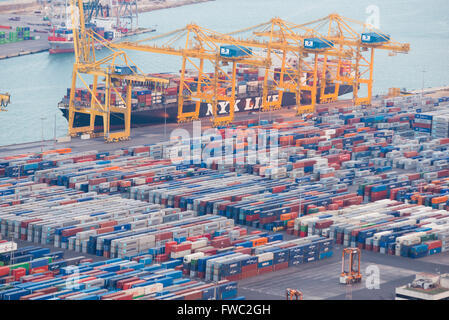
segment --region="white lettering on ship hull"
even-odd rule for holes
[[[219,102],[218,105],[220,107],[220,111],[219,109],[218,114],[225,114],[226,112],[226,106],[230,103],[226,101],[221,101],[223,102]]]
[[[262,97],[256,97],[254,98],[246,98],[245,101],[245,106],[244,106],[242,111],[249,111],[257,109],[259,109],[261,106]],[[217,114],[221,115],[229,113],[226,109],[228,107],[229,103],[230,102],[224,101],[218,103],[218,110]],[[205,114],[205,116],[212,116],[213,114],[212,104],[208,102],[207,106],[207,110]],[[234,106],[234,112],[239,112],[241,111],[239,107],[239,105],[242,100],[240,99],[235,101]],[[279,95],[271,95],[273,96],[268,96],[268,100],[269,102],[274,101],[278,101],[279,97]]]

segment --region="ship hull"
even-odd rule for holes
[[[166,104],[168,105],[152,106],[131,111],[131,124],[133,127],[161,123],[167,121],[168,123],[177,121],[178,111],[178,107],[177,103]],[[234,113],[247,112],[254,112],[260,109],[262,100],[261,96],[247,97],[237,98],[234,108]],[[75,113],[74,123],[74,127],[88,126],[90,122],[89,115],[80,113]],[[296,105],[296,100],[295,93],[287,92],[283,94],[282,103],[282,107],[291,107]],[[201,103],[199,117],[203,118],[212,116],[212,108],[211,104]],[[112,128],[117,128],[123,126],[122,114],[112,114],[110,119]],[[223,116],[229,113],[229,103],[219,102],[217,112],[218,116]],[[338,96],[352,92],[353,88],[349,85],[341,85]],[[189,112],[194,111],[196,105],[192,104],[184,104],[183,112]],[[97,116],[95,122],[96,129],[101,129],[103,125],[103,121],[102,117]],[[68,119],[68,107],[66,103],[60,109],[66,119]],[[272,101],[277,99],[279,95],[271,95],[267,98]],[[332,91],[333,87],[328,87],[326,91]],[[307,103],[307,101],[302,101],[302,103]]]
[[[73,53],[74,51],[74,45],[73,41],[49,41],[50,48],[49,51],[50,54],[69,53]]]

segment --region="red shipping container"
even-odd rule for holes
[[[89,258],[85,258],[81,260],[80,259],[80,263],[92,263],[93,261],[93,259]]]
[[[155,241],[159,241],[164,240],[172,239],[172,232],[165,232],[157,234],[155,236]]]
[[[259,275],[258,274],[258,270],[256,265],[256,268],[246,271],[245,272],[245,277],[251,277]]]
[[[440,247],[442,247],[442,241],[440,240],[434,240],[436,241],[431,241],[423,242],[428,245],[428,248],[429,250],[434,249]]]
[[[164,262],[168,261],[169,257],[169,255],[165,253],[166,254],[160,254],[155,257],[155,261],[158,262]]]
[[[448,177],[449,175],[449,170],[445,169],[445,170],[438,171],[438,178],[444,177]]]
[[[329,228],[333,223],[333,221],[331,220],[321,220],[323,221],[319,221],[315,223],[315,229],[322,229]]]
[[[122,274],[124,274],[135,270],[131,269],[121,269],[123,270],[119,270],[115,272],[117,275]]]
[[[217,249],[210,248],[210,249],[203,250],[200,252],[204,252],[205,255],[215,255],[217,253]]]
[[[63,205],[77,203],[77,200],[69,200],[65,201],[62,201],[58,204]]]
[[[61,235],[61,236],[66,237],[75,235],[79,232],[83,231],[83,228],[70,228],[72,229],[68,229],[62,230]]]
[[[21,282],[25,283],[28,282],[41,281],[41,279],[46,278],[50,276],[50,277],[54,276],[52,274],[48,274],[51,272],[46,272],[40,275],[32,275],[24,276],[21,278]]]
[[[114,231],[114,227],[110,226],[112,227],[108,227],[97,229],[97,234],[100,234],[112,232]]]
[[[123,289],[125,284],[129,282],[131,282],[141,279],[135,276],[133,276],[131,277],[117,281],[116,286],[119,289]]]
[[[173,245],[171,248],[171,252],[179,252],[189,250],[191,249],[192,245],[191,243],[182,243],[178,245]]]
[[[44,266],[30,269],[29,273],[31,274],[42,273],[46,271],[48,271],[48,265],[46,266]]]
[[[107,294],[102,296],[101,299],[102,300],[112,299],[114,297],[118,297],[126,294],[127,295],[131,295],[131,299],[133,295],[133,294],[122,292],[113,292],[115,293]]]
[[[251,254],[251,250],[252,252],[251,248],[243,247],[235,250],[233,250],[237,253],[247,254]]]
[[[229,238],[225,238],[227,239],[215,239],[211,240],[211,245],[216,248],[222,248],[229,247],[231,244],[231,242]]]
[[[255,264],[245,265],[247,266],[242,266],[242,273],[245,272],[253,271],[256,270],[257,272],[258,267],[257,263],[253,263]]]
[[[369,147],[367,146],[357,146],[359,147],[354,147],[353,150],[353,152],[362,152],[367,151]],[[354,143],[356,142],[355,140]]]
[[[167,254],[171,253],[171,248],[176,245],[177,245],[177,242],[175,241],[168,241],[170,242],[166,242],[165,247],[165,253],[169,253]]]
[[[100,185],[98,184],[103,183],[107,182],[107,178],[97,178],[89,180],[89,185]]]
[[[412,151],[408,152],[404,152],[404,157],[409,158],[415,157],[418,156],[418,152],[416,151]]]
[[[255,214],[253,215],[246,215],[245,220],[248,221],[254,221],[259,219],[259,214]]]
[[[117,295],[116,295],[109,299],[114,300],[132,300],[133,298],[133,294],[131,293],[121,293]],[[103,300],[103,297],[102,298]]]
[[[96,278],[92,276],[88,277],[75,281],[77,283],[82,283],[87,282],[92,280],[96,280]]]
[[[207,233],[205,234],[204,234],[200,237],[203,238],[208,238],[206,239],[211,240],[212,237],[211,234]]]
[[[123,284],[123,290],[126,290],[132,288],[133,286],[134,285],[146,282],[146,280],[140,279],[139,280],[131,281],[127,282]]]
[[[57,287],[47,287],[49,288],[40,289],[35,292],[37,292],[43,294],[41,293],[46,294],[47,294],[59,291]]]
[[[259,275],[262,274],[268,273],[273,271],[273,266],[266,266],[268,267],[258,268],[258,273]]]
[[[40,292],[35,292],[37,293],[33,293],[25,296],[22,296],[18,299],[21,300],[28,300],[35,297],[38,297],[44,294]]]
[[[183,294],[184,298],[184,300],[201,300],[202,296],[202,291],[198,290],[194,290],[196,291],[191,291],[187,293]]]
[[[19,281],[22,276],[26,275],[26,269],[24,268],[19,268],[12,270],[12,276],[13,276],[15,281]]]
[[[276,264],[275,264],[273,269],[275,270],[273,271],[277,271],[279,270],[288,268],[288,260],[287,262]]]
[[[1,266],[0,269],[0,277],[2,277],[8,275],[9,275],[10,271],[10,268],[7,266]]]
[[[284,189],[285,191],[286,186],[277,186],[272,188],[272,193],[279,193],[283,191]]]

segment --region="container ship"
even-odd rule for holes
[[[98,1],[91,1],[84,3],[84,10],[86,19],[85,28],[93,31],[106,40],[114,42],[124,37],[144,33],[156,31],[155,27],[147,28],[139,28],[136,23],[138,19],[137,3],[132,7],[129,2],[122,2],[114,3],[111,1],[106,1],[107,3],[103,4]],[[48,37],[48,41],[50,46],[49,54],[68,53],[74,53],[74,48],[73,33],[71,23],[70,8],[66,0],[52,0],[53,11],[58,12],[51,21],[52,27]],[[101,49],[102,45],[99,41],[97,48]],[[126,15],[119,13],[127,11]]]
[[[133,87],[131,101],[131,125],[136,126],[165,122],[177,122],[178,108],[178,97],[180,78],[177,74],[163,73],[165,74],[150,74],[156,77],[169,79],[169,86],[162,92],[158,92],[148,83]],[[258,111],[262,105],[263,87],[263,69],[253,68],[240,64],[237,68],[237,75],[236,102],[234,108],[234,113]],[[76,88],[75,93],[75,107],[90,108],[91,94],[87,88]],[[74,127],[89,126],[90,119],[88,114],[75,112]],[[282,97],[282,107],[291,107],[296,105],[295,92],[285,92]],[[68,119],[70,88],[68,88],[67,93],[59,103],[58,106],[66,119]],[[209,117],[213,115],[212,104],[202,103],[200,107],[199,118]],[[116,128],[123,125],[123,114],[111,114],[111,126]],[[217,115],[228,115],[230,108],[229,103],[219,101]],[[340,85],[338,94],[339,96],[353,92],[353,85]],[[195,103],[186,99],[183,108],[184,113],[194,111]],[[334,92],[335,88],[334,84],[326,80],[325,94]],[[104,88],[98,87],[97,92],[99,101],[104,102],[105,98]],[[273,101],[279,98],[277,91],[270,91],[268,97],[269,101]],[[113,92],[110,97],[112,105],[120,106],[119,100]],[[310,95],[304,94],[300,104],[308,104],[311,100]],[[101,129],[103,120],[101,116],[97,116],[95,126]],[[197,79],[194,74],[189,74],[194,83]],[[125,92],[125,86],[119,86],[119,90]],[[342,74],[350,71],[346,68],[341,70]],[[320,97],[320,90],[318,90],[317,101]],[[321,83],[318,82],[318,89]],[[213,73],[208,75],[212,77]]]
[[[50,47],[49,52],[50,54],[67,53],[73,53],[74,49],[73,32],[71,28],[54,26],[49,36],[48,35],[48,40]],[[105,39],[111,41],[116,40],[122,37],[122,33],[114,29],[112,25],[112,21],[108,19],[96,19],[94,24],[85,25],[86,27],[92,30],[99,35]]]
[[[96,19],[94,24],[85,25],[86,27],[92,30],[107,41],[114,42],[120,40],[121,38],[144,33],[157,31],[155,27],[145,28],[138,28],[131,30],[122,28],[118,29],[114,26],[114,22],[109,19],[102,19]],[[48,41],[50,46],[49,53],[51,54],[66,53],[74,53],[73,30],[65,27],[53,27],[51,32],[48,37]],[[99,41],[98,44],[97,49],[101,49],[102,45]]]

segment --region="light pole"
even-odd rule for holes
[[[41,153],[43,152],[44,146],[44,130],[43,123],[45,119],[45,117],[41,117],[40,120],[41,118]]]
[[[166,132],[167,118],[168,114],[167,116],[166,105],[164,102],[164,141],[166,138]]]
[[[57,117],[55,113],[54,118],[54,145],[56,145],[57,136],[56,131],[56,129]]]
[[[422,89],[421,104],[423,104],[424,94],[424,87],[425,75],[426,71],[425,68],[423,68],[422,73]]]

